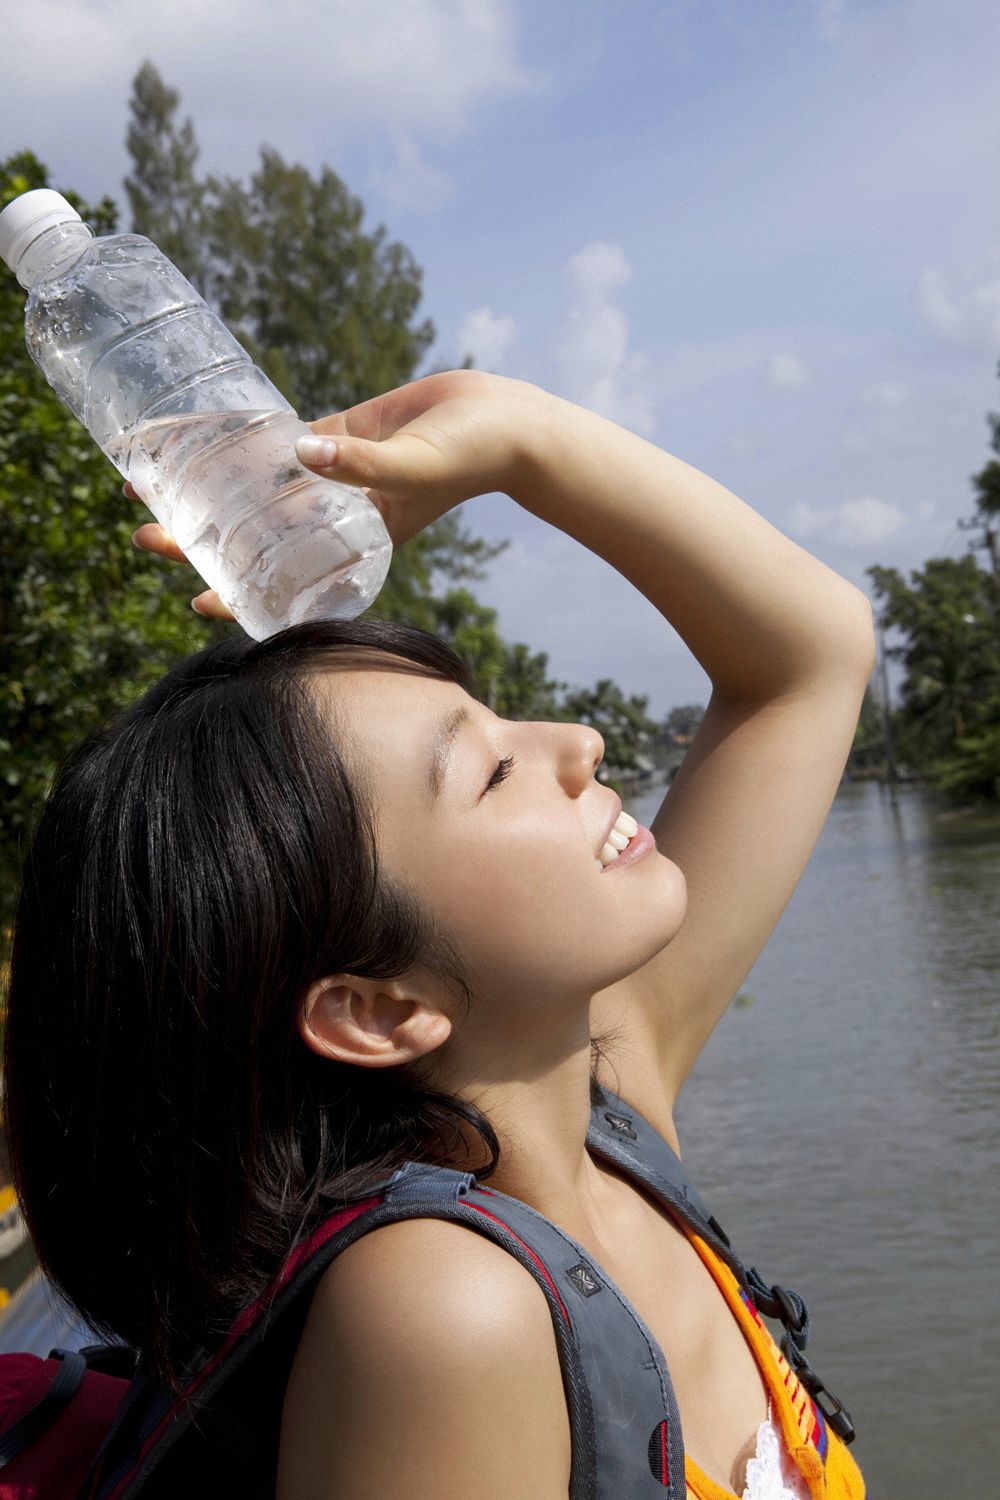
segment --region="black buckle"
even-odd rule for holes
[[[819,1390],[813,1393],[813,1398],[832,1430],[848,1445],[855,1440],[856,1433],[852,1418],[849,1413],[833,1392],[821,1384]],[[824,1394],[833,1405],[831,1409],[824,1405],[822,1398]]]
[[[803,1359],[796,1369],[796,1374],[811,1396],[831,1429],[848,1445],[855,1440],[856,1433],[852,1418],[837,1396],[829,1389],[808,1362]],[[824,1394],[832,1405],[828,1406],[823,1403]]]

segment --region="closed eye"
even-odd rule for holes
[[[513,755],[502,758],[484,790],[484,794],[498,785],[509,775],[514,763]]]

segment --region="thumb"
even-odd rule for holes
[[[399,433],[378,442],[351,436],[302,435],[296,442],[295,451],[299,462],[325,476],[361,487],[368,487],[384,493],[406,494],[434,479],[442,466],[440,456],[430,444],[411,435]]]

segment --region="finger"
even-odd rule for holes
[[[192,608],[198,613],[210,618],[225,620],[235,620],[235,616],[223,603],[217,591],[213,590],[208,590],[197,596],[192,601]]]
[[[336,438],[314,434],[298,438],[295,449],[299,462],[321,475],[360,487],[366,486],[383,492],[402,495],[443,478],[444,464],[441,455],[432,443],[414,433],[400,432],[378,442],[345,435]]]
[[[187,558],[174,539],[158,523],[147,523],[137,529],[132,535],[133,544],[140,549],[149,551],[173,561],[186,562]]]

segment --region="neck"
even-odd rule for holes
[[[454,1052],[438,1062],[431,1085],[462,1098],[486,1114],[497,1133],[501,1149],[500,1165],[484,1184],[517,1198],[573,1232],[573,1226],[589,1225],[596,1230],[605,1214],[609,1188],[608,1173],[592,1159],[585,1144],[591,1116],[591,1051],[588,1007],[584,1009],[583,1021],[560,1039],[556,1027],[549,1025],[544,1037],[523,1038],[520,1048],[508,1029],[502,1050],[497,1050],[495,1038],[478,1050],[466,1041],[461,1056]],[[462,1147],[444,1163],[467,1172],[483,1168],[483,1149],[479,1135],[463,1122],[460,1129]]]

